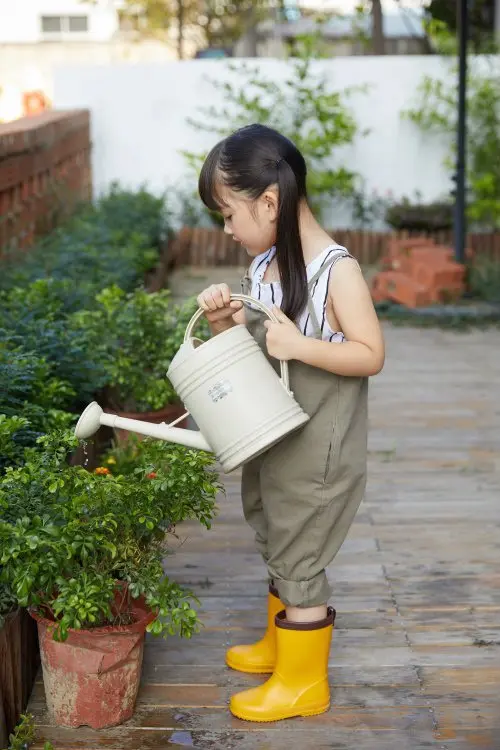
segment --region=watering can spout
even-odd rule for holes
[[[191,448],[208,452],[213,452],[211,447],[201,433],[198,431],[172,427],[164,423],[156,424],[106,413],[102,409],[97,402],[91,402],[86,408],[80,417],[75,429],[75,435],[80,439],[84,440],[89,438],[97,432],[102,425],[134,432]]]

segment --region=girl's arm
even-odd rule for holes
[[[371,376],[380,372],[383,368],[385,357],[384,337],[373,304],[368,286],[356,261],[346,257],[336,263],[330,276],[329,296],[334,312],[346,339],[343,343],[321,341],[303,336],[297,343],[297,353],[296,358],[308,364],[342,376]]]
[[[385,357],[384,339],[367,284],[356,261],[346,257],[335,264],[330,277],[329,294],[339,325],[347,340],[341,343],[323,341],[304,336],[293,322],[288,319],[277,307],[273,309],[280,323],[266,322],[267,331],[267,346],[269,354],[279,359],[295,359],[338,375],[362,377],[374,375],[381,371]]]

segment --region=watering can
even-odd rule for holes
[[[193,336],[194,328],[205,312],[199,308],[187,325],[183,343],[171,362],[167,375],[174,388],[199,427],[199,431],[178,428],[174,425],[186,416],[167,424],[156,424],[106,413],[96,402],[89,404],[81,416],[75,429],[75,435],[81,439],[90,438],[102,425],[142,434],[215,454],[225,473],[229,473],[257,456],[306,423],[310,419],[296,401],[290,391],[287,361],[280,361],[281,379],[276,373],[254,338],[243,324],[236,325],[204,342]],[[257,300],[242,294],[232,294],[231,299],[249,303],[266,314],[271,321],[278,322],[271,310]]]

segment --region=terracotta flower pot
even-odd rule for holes
[[[181,404],[167,404],[162,410],[146,412],[131,412],[117,411],[110,407],[103,409],[107,413],[111,413],[121,417],[139,420],[157,424],[164,422],[168,424],[176,420],[183,415],[186,411],[185,407]],[[118,443],[126,441],[131,433],[128,431],[120,429],[114,429]],[[183,428],[187,428],[188,419],[186,416],[182,421],[176,424],[176,427]],[[134,434],[141,441],[145,436],[135,433]]]
[[[96,729],[119,725],[133,716],[140,681],[146,626],[157,617],[146,605],[142,598],[132,602],[134,622],[129,625],[100,627],[90,630],[70,630],[67,641],[58,642],[53,639],[54,622],[31,610],[30,615],[37,621],[47,706],[57,725],[71,727],[86,725]]]

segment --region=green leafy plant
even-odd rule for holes
[[[186,326],[196,308],[196,303],[192,299],[182,306],[174,306],[168,289],[150,294],[140,288],[128,294],[114,285],[102,291],[96,298],[97,309],[84,311],[75,315],[72,324],[79,330],[85,350],[91,351],[105,369],[107,378],[106,397],[112,407],[124,411],[141,411],[158,410],[170,403],[177,403],[178,399],[166,374],[168,368],[173,357],[182,343]]]
[[[111,191],[94,204],[83,207],[72,219],[39,241],[35,247],[21,257],[18,252],[11,255],[5,252],[1,263],[0,288],[8,290],[15,286],[23,288],[38,279],[50,279],[58,284],[57,291],[65,313],[92,306],[97,291],[114,283],[129,291],[142,282],[145,273],[157,264],[160,245],[168,239],[170,215],[163,196],[157,197],[143,190],[131,192],[112,186]]]
[[[90,351],[84,349],[79,331],[72,329],[69,317],[61,308],[61,303],[52,292],[53,283],[48,280],[38,280],[24,289],[16,287],[9,291],[0,294],[0,348],[8,351],[15,350],[44,363],[45,370],[44,377],[57,375],[58,381],[67,384],[63,400],[57,399],[58,404],[64,404],[69,407],[78,397],[85,402],[105,383],[105,371]]]
[[[128,475],[133,474],[140,464],[143,463],[145,454],[149,457],[154,449],[154,446],[147,441],[142,440],[132,432],[127,440],[116,443],[104,453],[101,459],[102,466],[106,468],[114,475]],[[161,455],[152,465],[151,472],[155,473],[154,469],[162,460]]]
[[[77,409],[79,404],[92,398],[106,383],[106,372],[92,350],[84,347],[79,329],[75,330],[71,324],[71,314],[97,306],[96,295],[107,284],[119,284],[124,290],[133,290],[143,279],[145,273],[158,262],[158,248],[169,236],[169,214],[163,197],[158,198],[142,190],[134,193],[119,190],[116,186],[94,205],[82,208],[74,218],[42,240],[35,249],[21,256],[18,252],[10,263],[6,255],[0,263],[0,350],[26,352],[45,362],[48,376],[50,368],[73,391],[72,395],[67,391],[65,405]]]
[[[109,191],[95,202],[95,206],[87,210],[92,214],[97,213],[105,224],[116,229],[120,229],[126,234],[138,233],[144,237],[148,246],[156,247],[163,241],[168,240],[171,214],[164,194],[160,195],[155,195],[143,187],[133,191],[121,188],[117,182],[113,182],[110,186]]]
[[[30,746],[36,739],[36,731],[34,718],[32,714],[22,714],[18,723],[14,731],[9,738],[9,746],[5,750],[28,750]],[[54,750],[53,745],[49,742],[45,742],[42,750]]]
[[[17,434],[27,426],[27,420],[20,417],[8,417],[4,414],[0,414],[0,460],[2,464],[11,463],[15,462],[19,454],[19,447],[13,440]],[[0,580],[0,629],[3,627],[6,616],[15,609],[17,605],[17,601],[11,588]],[[2,501],[0,501],[0,517],[2,509]]]
[[[17,605],[17,600],[11,588],[5,584],[0,582],[0,630],[3,626],[7,615],[16,609]]]
[[[334,90],[325,75],[319,72],[314,59],[322,56],[321,34],[317,33],[299,38],[294,50],[295,57],[291,59],[288,73],[282,82],[263,74],[261,69],[247,63],[229,64],[225,78],[208,79],[215,89],[221,93],[224,101],[223,106],[212,106],[200,109],[201,119],[191,119],[187,122],[197,130],[211,133],[221,139],[240,127],[255,122],[269,125],[277,129],[292,140],[302,152],[308,164],[308,190],[312,205],[318,213],[334,198],[349,198],[354,192],[357,175],[340,161],[336,153],[343,147],[352,143],[360,131],[347,104],[348,98],[361,89]],[[189,165],[198,172],[207,153],[183,152]]]
[[[500,303],[500,262],[491,259],[479,258],[475,259],[468,270],[468,285],[471,295],[476,299],[491,303]]]
[[[468,90],[467,153],[468,217],[480,227],[492,230],[500,228],[500,161],[498,157],[500,150],[500,79],[497,59],[470,58],[469,63]],[[449,149],[444,165],[453,173],[455,168],[457,100],[456,75],[452,68],[449,78],[436,79],[426,76],[419,87],[416,106],[403,114],[425,132],[445,139]]]
[[[70,628],[90,628],[127,622],[131,615],[131,601],[141,596],[158,616],[148,628],[153,634],[178,634],[188,637],[199,628],[194,597],[165,575],[162,561],[170,553],[169,532],[184,519],[196,519],[209,529],[215,510],[215,498],[221,486],[210,455],[160,442],[147,441],[135,471],[126,475],[113,475],[107,467],[99,467],[93,474],[80,467],[69,467],[66,461],[67,452],[75,448],[76,440],[70,433],[52,433],[39,439],[38,450],[27,448],[25,464],[18,468],[8,468],[0,482],[0,580],[13,591],[19,606],[31,607],[55,622],[54,637],[64,641]]]
[[[431,0],[426,9],[424,20],[424,28],[435,52],[441,55],[458,55],[458,40],[457,11],[456,4],[451,0]],[[468,7],[468,49],[473,54],[495,54],[498,50],[498,41],[495,37],[494,24],[495,7],[493,0],[478,0]]]
[[[42,358],[19,347],[7,346],[8,342],[0,340],[0,473],[9,465],[13,465],[22,461],[25,447],[35,445],[37,439],[48,430],[68,428],[73,416],[66,411],[67,403],[73,399],[74,392],[68,384],[54,375],[54,369]]]

